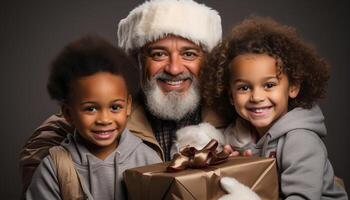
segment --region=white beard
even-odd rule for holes
[[[150,112],[155,116],[161,119],[166,120],[173,120],[178,121],[182,119],[187,115],[191,114],[192,112],[196,110],[199,105],[200,99],[200,93],[198,84],[198,80],[195,77],[191,76],[192,82],[190,86],[186,92],[182,92],[172,91],[165,94],[162,91],[159,87],[157,83],[157,78],[155,77],[150,80],[146,82],[142,88],[146,98],[146,104]]]

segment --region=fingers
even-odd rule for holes
[[[234,150],[231,145],[225,145],[224,147],[224,151],[228,153],[230,157],[233,156],[233,157],[238,156],[241,154],[239,152]]]
[[[251,149],[247,149],[249,150],[246,150],[243,152],[243,156],[253,156],[252,150]]]
[[[234,151],[228,156],[232,157],[236,157],[241,155],[240,154],[238,151]]]
[[[232,147],[230,146],[232,145],[227,145],[229,144],[225,145],[224,146],[224,150],[229,153],[232,153],[234,151]]]
[[[231,145],[224,145],[224,151],[230,154],[230,156],[236,157],[237,156],[253,156],[252,150],[250,149],[245,150],[243,153],[241,153],[233,148]]]

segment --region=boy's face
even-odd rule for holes
[[[114,151],[118,144],[117,138],[125,128],[127,117],[130,113],[131,109],[131,96],[128,96],[126,84],[124,80],[121,76],[116,75],[106,72],[101,72],[88,76],[80,78],[71,84],[69,104],[63,107],[63,111],[67,120],[77,129],[79,133],[85,140],[89,150],[98,157],[104,158]]]
[[[265,54],[245,54],[235,57],[231,63],[231,76],[230,83],[231,101],[239,115],[243,118],[251,123],[256,129],[261,137],[273,124],[273,123],[283,115],[288,112],[288,102],[289,98],[295,98],[298,94],[299,90],[299,86],[290,85],[287,76],[283,73],[277,74],[277,60]]]

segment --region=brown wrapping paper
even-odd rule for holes
[[[234,157],[221,164],[211,166],[201,169],[187,169],[179,172],[171,173],[165,171],[169,163],[163,163],[141,167],[130,169],[125,171],[124,176],[128,192],[128,199],[135,200],[176,200],[180,199],[193,200],[213,200],[218,198],[226,193],[221,189],[219,181],[221,177],[233,177],[243,184],[250,188],[259,195],[262,200],[278,200],[278,180],[275,159],[269,158],[247,157]]]

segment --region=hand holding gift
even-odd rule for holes
[[[185,164],[180,164],[184,170],[173,170],[177,173],[168,173],[166,168],[177,166],[177,161],[172,163],[170,162],[152,165],[126,170],[124,174],[129,199],[146,199],[153,200],[161,199],[172,200],[176,199],[203,200],[212,200],[220,198],[227,193],[220,187],[220,179],[223,177],[230,177],[234,178],[254,192],[263,200],[278,200],[278,183],[276,167],[276,163],[274,159],[267,158],[245,157],[230,157],[224,162],[217,164],[209,165],[215,156],[208,159],[211,153],[205,155],[209,156],[204,156],[199,153],[198,159],[204,161],[199,165],[208,166],[204,168],[188,168],[191,162],[195,163],[195,154],[190,154],[189,158],[185,158]],[[214,145],[210,142],[207,149],[212,150]],[[197,151],[207,152],[206,148]]]

